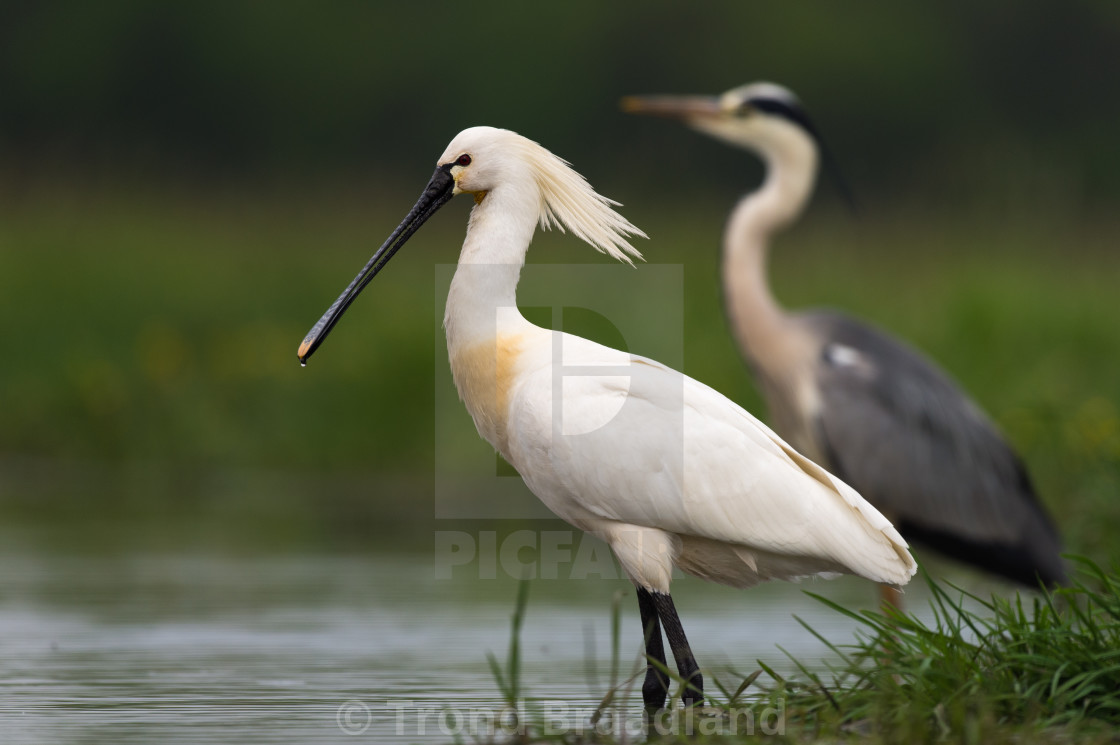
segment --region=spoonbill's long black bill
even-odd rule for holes
[[[376,252],[354,279],[306,335],[298,349],[298,357],[303,366],[321,344],[357,296],[419,228],[441,207],[453,197],[454,180],[450,173],[451,164],[438,167],[416,203],[404,219]]]

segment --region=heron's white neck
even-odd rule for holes
[[[788,331],[787,316],[773,297],[767,279],[767,256],[771,237],[797,218],[805,206],[814,186],[818,158],[815,146],[806,136],[782,138],[778,146],[770,147],[762,154],[767,166],[767,175],[762,187],[744,197],[733,211],[725,228],[721,272],[728,315],[741,349],[758,364],[763,364],[781,344],[781,337]]]

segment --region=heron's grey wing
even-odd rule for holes
[[[829,467],[893,520],[903,535],[983,568],[1033,586],[1039,576],[1048,583],[1065,582],[1058,533],[1038,499],[1023,464],[992,423],[946,375],[917,352],[872,327],[835,313],[815,312],[799,316],[824,343],[815,371],[821,401],[815,428]]]

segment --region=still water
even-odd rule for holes
[[[142,553],[88,556],[22,551],[0,555],[0,743],[136,743],[295,742],[430,743],[469,742],[501,714],[500,694],[488,667],[487,652],[506,659],[517,584],[513,578],[479,579],[472,567],[458,567],[452,579],[436,578],[431,555],[210,555]],[[792,669],[775,644],[808,661],[821,659],[826,648],[791,617],[795,613],[831,640],[851,639],[854,623],[802,594],[802,588],[820,592],[853,607],[871,606],[875,592],[868,582],[845,578],[795,585],[773,584],[742,592],[685,579],[674,585],[678,607],[700,663],[734,688],[760,658],[780,669]],[[612,596],[628,587],[623,580],[586,578],[532,581],[522,636],[524,692],[561,725],[580,726],[606,690],[610,676]],[[638,651],[636,605],[632,591],[621,599],[622,669],[633,669]],[[920,588],[908,595],[920,603]]]

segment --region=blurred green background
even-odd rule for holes
[[[684,370],[760,414],[764,411],[724,327],[717,283],[717,253],[723,220],[736,199],[762,177],[756,160],[666,122],[625,117],[616,104],[625,93],[715,93],[752,80],[771,79],[797,91],[837,156],[861,206],[857,217],[847,212],[827,174],[805,218],[776,245],[771,281],[787,306],[838,306],[879,324],[928,352],[970,391],[1020,450],[1073,550],[1104,560],[1120,558],[1113,536],[1120,524],[1120,298],[1120,144],[1120,5],[1106,2],[776,3],[569,2],[565,3],[53,2],[10,1],[0,5],[0,433],[0,519],[10,540],[108,548],[173,545],[344,548],[429,545],[433,526],[434,400],[446,379],[433,266],[455,261],[469,205],[456,202],[425,227],[369,290],[307,370],[294,356],[302,336],[409,208],[448,140],[462,128],[482,123],[515,129],[561,154],[651,236],[641,247],[649,262],[684,265]],[[538,235],[529,263],[607,261],[568,236]],[[463,452],[489,457],[461,411]],[[569,329],[611,342],[613,329],[592,319]],[[680,338],[630,351],[666,358]],[[659,298],[632,296],[634,315]]]

